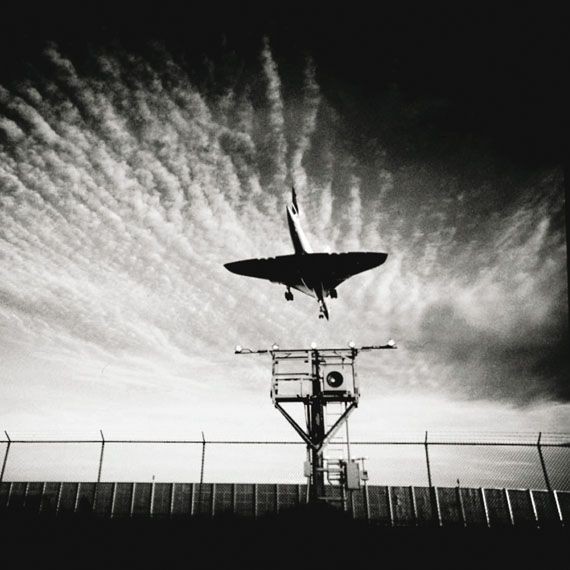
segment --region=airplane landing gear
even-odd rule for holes
[[[319,300],[319,319],[323,319],[324,318],[328,319],[328,313],[325,305],[323,300]]]
[[[292,293],[288,288],[284,295],[286,300],[289,301],[293,301],[294,298]]]
[[[330,298],[332,299],[336,299],[338,295],[336,289],[332,289],[330,292]]]

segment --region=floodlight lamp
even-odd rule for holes
[[[277,350],[279,349],[279,345],[277,343],[273,343],[272,348],[272,350]]]
[[[348,343],[349,348],[355,348],[355,346],[356,346],[354,341],[352,340],[351,339]]]
[[[317,348],[317,346],[316,342],[311,342],[310,346],[313,350]]]
[[[393,339],[389,339],[387,343],[388,346],[393,347],[394,347],[396,343],[395,342]]]
[[[241,353],[242,351],[242,346],[238,344],[238,345],[235,346],[235,352],[237,353]]]

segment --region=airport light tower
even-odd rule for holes
[[[358,405],[360,394],[355,367],[355,362],[358,352],[397,348],[394,341],[390,340],[384,345],[356,347],[351,341],[346,348],[318,348],[314,342],[309,349],[281,349],[275,343],[270,350],[252,350],[238,345],[235,350],[235,354],[270,354],[272,358],[271,398],[275,406],[281,413],[307,445],[308,462],[305,473],[309,480],[309,498],[312,503],[326,499],[325,484],[325,474],[328,470],[323,461],[323,450]],[[339,481],[344,488],[353,489],[359,485],[359,472],[357,462],[345,462]],[[292,416],[283,405],[302,404],[305,412],[306,428],[302,427]],[[344,410],[332,421],[326,423],[327,405],[342,404]]]

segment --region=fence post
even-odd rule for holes
[[[7,445],[5,454],[3,462],[2,469],[0,473],[0,482],[2,482],[5,471],[5,470],[7,463],[8,456],[11,444],[11,440],[7,432],[8,431],[4,431],[5,434],[7,439]]]
[[[428,480],[430,500],[432,515],[437,522],[437,526],[441,526],[440,516],[436,491],[433,485],[431,473],[431,468],[429,455],[428,440],[428,431],[426,430],[425,434],[424,445],[425,449],[426,461]]]
[[[206,446],[206,442],[203,430],[201,433],[202,435],[202,447],[201,464],[200,481],[200,485],[204,484],[203,483],[204,472],[205,460]]]
[[[426,429],[424,443],[426,459],[427,470],[428,480],[428,485],[431,489],[433,487],[432,482],[431,471],[429,455],[428,446],[428,432]]]
[[[202,449],[201,460],[200,481],[198,491],[197,505],[197,509],[198,515],[203,515],[202,496],[203,498],[203,486],[204,470],[205,462],[206,442],[203,430],[201,433],[202,437]],[[212,494],[215,492],[212,490]]]
[[[102,431],[100,429],[100,433],[102,441],[101,450],[100,454],[98,470],[97,483],[100,483],[101,479],[102,468],[104,455],[105,441],[104,435]]]
[[[561,512],[559,508],[557,500],[549,479],[545,461],[543,456],[541,444],[541,440],[542,432],[539,432],[537,447],[545,481],[546,486],[551,500],[552,507],[556,513],[560,523],[563,521]]]
[[[541,440],[542,432],[539,432],[537,444],[537,447],[540,461],[546,486],[549,493],[552,493],[552,489],[548,475],[548,474],[542,451],[541,444]]]

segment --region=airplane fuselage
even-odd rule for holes
[[[294,189],[293,188],[292,199],[292,203],[287,206],[287,215],[289,228],[296,255],[300,257],[298,261],[301,275],[300,283],[293,287],[299,291],[315,298],[319,301],[320,312],[318,317],[326,317],[328,320],[328,310],[324,301],[324,297],[328,296],[330,292],[326,290],[322,277],[312,261],[312,257],[306,257],[314,252],[301,226],[298,206]]]

